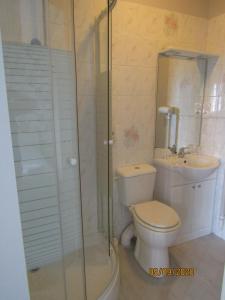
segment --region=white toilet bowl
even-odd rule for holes
[[[137,240],[135,248],[135,256],[141,267],[148,273],[150,268],[169,268],[169,262],[168,247],[172,245],[176,239],[177,233],[181,223],[178,215],[172,208],[158,201],[153,200],[153,195],[155,180],[156,170],[153,166],[146,164],[140,164],[138,165],[133,165],[120,167],[117,171],[118,177],[118,184],[120,200],[125,206],[129,208],[133,216]]]
[[[135,250],[135,257],[142,268],[148,273],[150,268],[169,268],[169,260],[168,249],[174,242],[176,238],[178,230],[180,226],[180,220],[178,216],[174,210],[168,206],[164,204],[157,201],[151,201],[143,203],[134,205],[131,209],[133,216],[137,239]]]

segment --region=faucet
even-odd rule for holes
[[[180,158],[184,158],[185,154],[190,154],[191,152],[189,147],[182,147],[179,149],[178,156]]]
[[[172,154],[177,154],[177,149],[175,143],[172,147],[168,147]]]

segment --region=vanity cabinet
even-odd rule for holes
[[[186,240],[207,234],[211,232],[212,215],[213,209],[213,204],[215,185],[215,180],[208,180],[210,181],[199,182],[175,187],[171,187],[171,191],[170,200],[171,205],[177,212],[181,219],[182,223],[179,236]]]
[[[174,208],[180,217],[182,224],[178,234],[176,244],[206,235],[212,232],[212,220],[214,205],[214,198],[216,179],[216,172],[204,181],[194,182],[188,181],[178,174],[169,170],[165,170],[164,168],[157,167],[156,185],[155,194],[155,199],[163,202]]]

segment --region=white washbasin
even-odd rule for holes
[[[197,154],[187,154],[183,157],[185,158],[180,158],[177,156],[172,156],[165,159],[155,159],[155,163],[170,169],[172,168],[174,171],[178,172],[184,177],[187,179],[192,180],[202,180],[208,177],[219,167],[220,163],[218,159],[214,157],[205,155]]]

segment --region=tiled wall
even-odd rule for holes
[[[219,218],[221,211],[221,205],[224,200],[223,190],[224,182],[225,145],[225,45],[224,41],[225,37],[225,14],[209,19],[207,46],[207,50],[218,53],[219,57],[218,59],[211,59],[208,65],[207,80],[203,119],[201,145],[204,152],[221,158],[222,166],[219,173],[218,184],[216,190],[216,199],[215,214],[214,231],[225,238],[225,231],[220,226]]]
[[[73,28],[72,21],[72,17],[71,2],[68,0],[61,1],[55,0],[42,1],[30,0],[19,0],[15,2],[14,0],[0,0],[0,26],[3,40],[9,42],[30,43],[32,39],[37,38],[43,45],[47,45],[53,48],[71,50],[73,43],[71,38],[73,33],[71,29]],[[13,22],[9,21],[13,19]]]
[[[207,20],[202,18],[192,16],[161,9],[128,1],[118,1],[113,11],[112,17],[113,22],[112,27],[113,32],[112,51],[113,77],[112,85],[113,101],[113,127],[115,144],[113,149],[114,159],[114,171],[119,165],[147,162],[151,162],[153,155],[155,123],[155,102],[157,66],[157,57],[158,53],[163,47],[171,45],[179,47],[192,48],[200,50],[204,50],[206,45],[207,31]],[[121,205],[118,196],[117,185],[115,181],[114,192],[114,205],[115,227],[116,235],[119,235],[123,229],[130,220],[128,210]]]
[[[72,15],[73,17],[72,6],[72,2],[69,0],[49,0],[44,2],[46,3],[45,7],[46,19],[44,26],[46,31],[46,35],[47,45],[52,48],[58,49],[71,50],[73,49],[73,38],[74,34],[73,27],[73,22]],[[37,1],[33,0],[31,1]],[[29,1],[31,0],[26,0]]]
[[[79,183],[78,173],[69,163],[69,158],[76,156],[77,143],[75,139],[76,125],[74,113],[74,89],[72,56],[70,52],[55,50],[50,51],[43,47],[12,43],[4,45],[4,61],[6,74],[7,92],[11,126],[16,174],[26,258],[28,269],[39,267],[54,260],[58,260],[64,254],[69,253],[81,247],[81,225]]]

